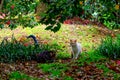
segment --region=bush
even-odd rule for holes
[[[22,61],[35,60],[36,58],[36,54],[37,54],[43,51],[48,50],[54,49],[55,50],[56,49],[54,45],[42,44],[41,45],[36,47],[35,45],[25,45],[18,41],[14,38],[12,38],[11,41],[9,41],[5,39],[1,42],[0,47],[0,62],[11,62]]]
[[[98,47],[96,52],[102,54],[104,56],[114,59],[120,58],[120,35],[118,35],[114,40],[112,37],[108,37],[103,40],[102,39],[102,44]]]

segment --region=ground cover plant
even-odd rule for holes
[[[98,52],[96,53],[99,53],[107,57],[115,59],[120,58],[119,53],[120,55],[120,35],[116,35],[118,36],[114,39],[113,38],[109,36],[103,40],[102,39],[102,43],[98,48]]]
[[[28,80],[39,80],[36,78],[34,78],[22,73],[15,71],[17,72],[12,72],[10,75],[9,80],[14,80],[12,79],[17,80],[25,80],[23,79]]]
[[[12,41],[7,41],[9,40],[4,38],[1,43],[0,46],[0,54],[1,52],[0,57],[0,62],[10,62],[8,63],[12,62],[21,61],[26,61],[35,60],[36,59],[36,55],[44,51],[51,50],[49,49],[54,49],[55,51],[55,46],[51,44],[52,47],[51,48],[48,44],[44,44],[43,46],[42,42],[39,46],[37,46],[34,44],[34,40],[33,43],[26,43],[26,41],[22,42],[20,38],[20,41],[17,41],[14,37],[13,35],[11,39],[10,40]],[[27,42],[29,42],[28,39]]]
[[[119,16],[120,10],[119,0],[0,0],[0,58],[0,80],[28,80],[26,79],[33,80],[102,80],[120,80],[120,58],[119,54],[120,50],[120,22]],[[82,47],[82,52],[78,60],[71,60],[71,52],[70,39],[77,39],[77,41],[81,43]],[[54,60],[51,63],[47,61],[41,63],[36,61],[36,57],[40,53],[42,56],[43,51],[49,52],[49,50],[55,51],[56,55]],[[25,38],[30,35],[34,35],[38,41],[38,45],[37,46],[31,38]]]
[[[93,49],[93,48],[97,47],[95,48],[99,47],[101,40],[101,39],[105,37],[105,34],[100,32],[99,32],[98,28],[89,26],[73,25],[75,26],[66,24],[62,26],[65,28],[61,28],[61,30],[55,34],[52,32],[44,30],[45,26],[46,25],[39,25],[42,27],[36,27],[32,29],[30,28],[23,28],[25,29],[19,28],[20,30],[17,29],[13,30],[8,29],[2,30],[1,31],[1,41],[4,37],[8,36],[12,37],[10,36],[14,33],[14,37],[18,40],[20,40],[21,36],[26,35],[34,34],[35,35],[39,38],[36,38],[43,44],[49,43],[50,44],[49,49],[56,49],[57,51],[57,60],[53,63],[42,63],[37,63],[33,61],[23,61],[22,63],[18,61],[17,63],[12,63],[10,64],[6,63],[2,63],[0,64],[1,66],[0,71],[1,71],[0,75],[2,79],[7,79],[9,78],[14,79],[18,79],[13,75],[19,74],[15,72],[18,71],[25,80],[26,78],[27,77],[23,75],[25,75],[29,76],[32,80],[35,77],[36,80],[43,79],[66,79],[70,80],[79,79],[118,79],[120,78],[119,74],[119,70],[116,69],[117,68],[119,69],[119,65],[118,65],[116,60],[112,60],[101,55],[95,53]],[[81,43],[83,47],[83,52],[79,59],[74,62],[71,62],[70,55],[69,39],[72,38],[77,38],[77,40],[79,36],[79,40],[77,41],[81,42]],[[29,42],[29,40],[24,40],[26,41],[22,43]],[[76,27],[73,31],[73,27],[76,26]],[[16,33],[22,33],[20,34],[15,34]],[[111,66],[113,67],[115,68],[111,68]],[[12,74],[12,78],[11,76]]]

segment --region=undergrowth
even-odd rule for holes
[[[23,73],[17,72],[19,71],[16,71],[12,72],[9,76],[9,80],[40,80],[36,78],[34,78]]]
[[[97,48],[96,53],[97,53],[104,56],[112,59],[116,59],[120,58],[120,35],[116,35],[118,36],[115,38],[113,38],[109,36],[106,38],[102,40],[101,45]]]
[[[0,62],[5,62],[9,63],[18,61],[22,61],[20,62],[25,61],[34,60],[36,58],[36,54],[37,54],[43,51],[48,50],[56,50],[56,52],[59,48],[59,45],[56,43],[48,45],[49,44],[41,44],[38,46],[33,45],[35,44],[31,45],[25,45],[18,41],[14,38],[11,38],[11,41],[9,41],[5,39],[4,38],[0,45]]]
[[[38,67],[42,69],[43,72],[50,74],[51,75],[48,77],[53,78],[55,79],[56,78],[60,78],[60,75],[64,74],[62,73],[64,72],[68,69],[67,64],[59,63],[53,63],[49,64],[39,64]],[[66,78],[67,78],[67,77],[66,76]]]

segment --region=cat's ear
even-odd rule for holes
[[[77,42],[76,38],[74,41],[75,42]]]

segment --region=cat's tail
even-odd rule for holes
[[[32,38],[34,42],[35,46],[38,45],[39,45],[37,40],[35,36],[34,35],[30,35],[26,38]]]

